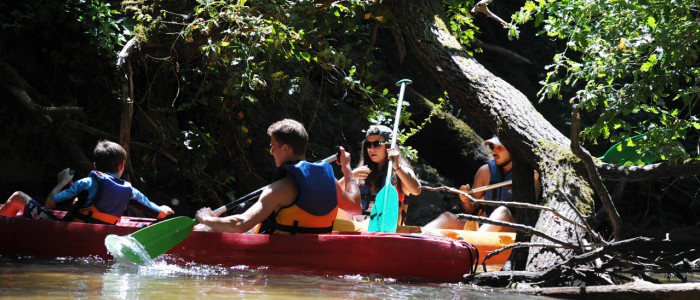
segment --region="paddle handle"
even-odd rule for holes
[[[258,197],[266,187],[270,186],[268,185],[260,188],[250,193],[223,206],[216,209],[213,212],[215,216],[219,216],[228,210],[243,203],[251,200]],[[334,161],[339,157],[337,153],[322,160],[322,162],[330,163]]]
[[[480,192],[489,190],[505,186],[512,184],[512,180],[507,180],[509,181],[506,181],[490,185],[476,188],[470,190],[470,193]]]

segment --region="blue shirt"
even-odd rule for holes
[[[68,188],[54,195],[54,202],[57,204],[69,200],[71,200],[78,196],[81,192],[86,191],[88,192],[87,200],[83,207],[88,207],[91,205],[95,204],[95,199],[98,193],[98,189],[99,185],[97,180],[91,176],[88,176],[77,181]],[[159,206],[152,202],[143,194],[135,188],[131,187],[127,181],[126,183],[131,189],[131,196],[129,200],[135,201],[141,204],[145,207],[157,213],[161,211]],[[100,211],[117,216],[121,216],[126,208],[126,206],[120,205],[105,209],[100,209]],[[118,178],[117,174],[113,173],[108,173],[115,178]],[[101,203],[103,207],[106,205]]]

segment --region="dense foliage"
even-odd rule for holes
[[[652,151],[659,154],[659,160],[680,160],[697,154],[689,155],[679,143],[689,137],[697,139],[700,122],[697,114],[700,95],[700,57],[700,7],[695,0],[666,1],[570,0],[558,1],[540,0],[527,2],[522,9],[513,16],[513,21],[521,23],[533,20],[550,37],[566,42],[566,49],[554,57],[541,92],[543,98],[561,97],[561,90],[567,86],[576,90],[574,101],[594,118],[594,123],[583,131],[584,137],[595,142],[601,139],[616,142],[644,132],[650,138],[637,149],[641,152]]]
[[[406,51],[393,16],[379,1],[302,1],[280,0],[254,1],[153,1],[43,0],[0,4],[0,59],[12,66],[38,93],[30,95],[42,106],[76,106],[85,108],[85,115],[62,116],[114,135],[118,134],[123,101],[135,102],[132,141],[147,144],[150,148],[131,148],[136,185],[153,192],[169,192],[193,197],[188,202],[227,201],[220,196],[235,191],[249,191],[266,180],[271,167],[263,167],[269,141],[263,132],[270,123],[285,117],[298,118],[311,131],[310,159],[324,157],[336,145],[343,145],[355,151],[369,122],[392,126],[398,91],[394,81],[411,75],[401,63]],[[697,9],[691,1],[668,4],[658,1],[627,3],[622,1],[588,2],[571,0],[530,2],[513,18],[520,23],[534,18],[550,36],[567,40],[568,49],[554,59],[542,97],[558,96],[564,84],[578,90],[577,99],[586,110],[601,117],[584,132],[589,139],[619,140],[634,133],[648,131],[659,152],[670,158],[687,157],[685,152],[667,146],[700,128],[693,109],[697,103]],[[480,51],[474,47],[479,31],[470,12],[475,1],[443,0],[453,34],[470,54]],[[132,37],[140,46],[130,61],[133,66],[133,99],[127,98],[129,87],[124,70],[115,68],[117,54]],[[427,123],[412,119],[410,109],[403,109],[401,143]],[[86,150],[105,135],[73,131]],[[28,123],[13,122],[24,125],[7,129],[20,138],[49,130],[37,127],[22,133]],[[1,150],[40,148],[23,142]],[[11,161],[26,160],[23,153],[9,155]],[[21,113],[14,112],[7,120],[22,120]],[[405,147],[406,155],[417,157],[415,150]],[[429,99],[441,104],[443,99]],[[42,139],[51,140],[48,132]]]

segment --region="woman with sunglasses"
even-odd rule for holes
[[[389,148],[391,143],[392,133],[391,129],[386,126],[380,125],[373,125],[368,130],[365,138],[362,143],[362,148],[361,157],[358,165],[352,172],[353,176],[358,182],[360,189],[362,204],[362,215],[353,216],[354,221],[363,221],[368,220],[377,192],[383,188],[386,179],[387,171],[387,167],[392,167],[393,169],[391,182],[398,192],[401,217],[399,221],[401,226],[405,222],[408,204],[407,196],[420,194],[421,190],[421,186],[419,181],[408,161],[402,156],[400,151],[397,147],[393,148]],[[340,181],[341,188],[343,185],[344,177]],[[349,218],[339,214],[339,218]],[[393,158],[391,166],[387,163]]]

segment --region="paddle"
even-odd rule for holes
[[[192,231],[194,226],[199,223],[196,219],[183,216],[179,216],[166,221],[160,222],[139,230],[130,235],[131,240],[120,244],[116,242],[117,237],[113,235],[108,236],[105,242],[109,252],[113,254],[118,254],[135,263],[145,263],[146,261],[137,253],[139,245],[133,245],[134,240],[139,243],[144,249],[151,259],[158,257],[174,247],[188,237]],[[214,210],[213,213],[218,216],[229,209],[258,197],[267,186],[266,186]],[[337,153],[322,160],[321,161],[329,163],[337,159]]]
[[[504,186],[512,184],[512,180],[507,180],[509,181],[506,181],[490,185],[486,186],[478,187],[479,188],[470,189],[470,193],[473,193],[471,194],[478,192],[486,191]]]
[[[393,159],[388,160],[387,175],[383,188],[377,194],[370,215],[370,220],[368,228],[368,232],[388,232],[392,233],[396,232],[398,222],[399,212],[398,193],[395,187],[391,186],[391,177],[393,169],[392,165]],[[396,145],[398,127],[400,119],[405,86],[413,82],[408,79],[402,79],[396,83],[397,86],[401,85],[392,134],[391,148],[395,147]]]
[[[641,140],[646,139],[646,132],[626,139],[615,144],[601,157],[599,159],[607,163],[623,165],[628,162],[638,165],[640,161],[644,164],[650,163],[657,159],[656,157],[647,157],[642,153],[637,153],[637,149],[635,146],[639,144]]]
[[[685,152],[684,148],[677,140],[673,140],[670,142],[658,146],[663,149],[657,149],[657,147],[651,147],[645,151],[641,151],[639,145],[648,139],[646,132],[626,139],[613,145],[603,156],[599,157],[603,162],[620,165],[634,165],[639,166],[649,164],[663,160],[663,152]]]

